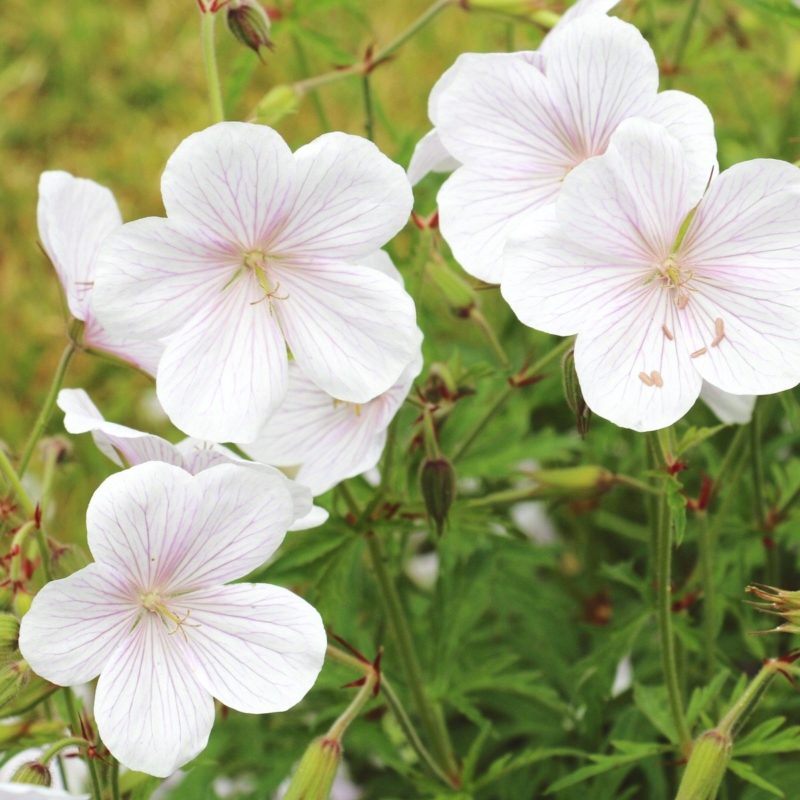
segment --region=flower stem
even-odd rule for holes
[[[54,743],[44,751],[39,759],[41,763],[46,764],[54,757],[64,749],[71,746],[84,747],[90,744],[83,737],[66,737]]]
[[[82,727],[71,688],[65,687],[63,690],[64,698],[70,720],[70,726],[72,730],[73,736],[77,737],[82,734]],[[85,759],[91,779],[93,800],[102,800],[102,792],[96,767],[93,758],[86,753]]]
[[[573,344],[572,338],[566,338],[536,362],[515,380],[509,381],[502,391],[498,393],[494,401],[475,423],[462,441],[455,448],[451,455],[451,461],[455,462],[464,457],[489,422],[505,404],[520,382],[524,380],[526,376],[535,376],[553,361],[561,357]]]
[[[326,738],[334,740],[341,741],[347,729],[350,725],[358,716],[372,694],[377,679],[377,675],[373,669],[368,672],[365,672],[364,681],[358,692],[346,709],[333,723],[326,734]]]
[[[698,516],[700,529],[699,538],[699,545],[703,593],[702,618],[706,668],[706,678],[709,682],[713,677],[716,669],[715,624],[715,590],[713,568],[713,536],[708,516],[705,512],[700,512]]]
[[[698,13],[700,4],[700,0],[692,0],[688,12],[681,30],[672,64],[672,74],[676,74],[679,72],[683,59],[691,34],[692,29],[696,20]]]
[[[5,478],[10,487],[12,492],[17,499],[26,517],[33,518],[35,511],[35,507],[31,499],[23,487],[19,477],[11,462],[2,447],[0,447],[0,472]]]
[[[386,557],[378,537],[372,531],[368,531],[365,537],[370,558],[375,576],[381,589],[380,594],[388,619],[406,681],[413,696],[420,719],[429,739],[438,762],[448,776],[456,776],[457,769],[448,733],[440,713],[428,696],[408,623],[395,585],[390,576],[386,567]]]
[[[324,73],[320,75],[298,81],[294,85],[294,90],[300,94],[304,94],[311,90],[353,75],[365,75],[403,45],[442,11],[446,6],[454,4],[454,0],[437,0],[433,4],[387,45],[375,53],[368,61],[358,62],[348,67]]]
[[[69,364],[78,346],[76,339],[82,327],[81,322],[71,330],[70,340],[61,357],[43,405],[27,441],[18,465],[18,474],[20,478],[24,476],[36,446],[41,438],[54,410],[58,393],[63,384]]]
[[[364,128],[365,126],[365,137],[371,141],[374,141],[374,111],[369,73],[362,75],[362,92],[364,105],[365,117]]]
[[[469,317],[481,330],[485,335],[498,358],[504,371],[508,370],[510,366],[510,361],[499,339],[494,330],[485,317],[476,307],[470,308]]]
[[[222,122],[225,118],[222,92],[216,56],[215,39],[215,32],[216,12],[206,11],[201,14],[201,33],[203,56],[208,87],[211,114],[213,122]]]
[[[780,669],[781,663],[778,659],[767,659],[759,671],[725,715],[716,729],[734,738],[738,734],[752,713],[763,696],[772,680]]]
[[[663,674],[667,692],[670,711],[681,751],[687,756],[691,750],[692,740],[684,714],[677,665],[671,610],[672,591],[671,584],[672,534],[672,518],[665,494],[662,494],[657,503],[654,551],[656,591],[656,605]]]
[[[110,779],[112,792],[112,800],[120,800],[121,796],[119,776],[119,763],[116,758],[112,758]]]

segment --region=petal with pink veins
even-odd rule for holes
[[[295,152],[299,187],[286,223],[270,243],[269,250],[276,255],[289,254],[294,258],[318,258],[348,260],[370,253],[382,246],[406,225],[412,208],[413,198],[410,185],[402,168],[387,158],[372,142],[357,136],[335,132],[324,134]]]
[[[438,134],[435,129],[425,134],[416,145],[409,164],[407,172],[408,179],[412,186],[415,185],[431,172],[451,172],[460,166],[460,162],[451,156],[442,143]]]
[[[586,404],[598,415],[622,427],[640,431],[650,431],[669,426],[686,414],[698,397],[702,382],[686,347],[676,307],[668,293],[653,285],[647,285],[612,298],[602,314],[590,319],[578,335],[575,348],[575,366]]]
[[[279,134],[267,126],[236,122],[223,122],[193,134],[182,141],[168,161],[162,177],[162,194],[165,208],[170,219],[183,222],[193,228],[209,231],[218,240],[236,244],[243,250],[259,247],[273,236],[285,222],[295,200],[297,180],[297,168],[291,151]]]
[[[316,385],[334,397],[355,403],[365,403],[385,391],[396,382],[406,365],[414,358],[420,347],[421,334],[416,325],[414,302],[396,281],[371,268],[341,263],[309,262],[276,264],[273,269],[283,297],[273,305],[288,344],[300,368]]]
[[[200,308],[194,318],[169,340],[159,365],[157,380],[157,397],[173,423],[191,436],[211,441],[249,441],[256,438],[265,420],[281,403],[286,393],[288,359],[283,335],[275,319],[274,306],[288,301],[271,299],[249,273],[223,290],[213,301]],[[287,292],[289,288],[282,285],[275,292]]]
[[[47,171],[40,176],[37,215],[39,235],[45,250],[56,270],[65,292],[70,312],[77,319],[84,320],[88,311],[89,297],[92,290],[98,249],[108,234],[122,225],[122,218],[112,193],[106,188],[88,179],[77,178],[64,171]]]
[[[189,667],[190,657],[181,632],[172,633],[156,615],[145,613],[138,624],[110,654],[97,685],[94,709],[99,735],[114,756],[129,769],[160,777],[166,777],[201,752],[207,743],[214,719],[214,704],[211,696],[200,684]]]
[[[322,667],[326,648],[326,637],[323,623],[317,611],[298,596],[282,588],[263,584],[235,584],[196,591],[180,596],[180,604],[190,611],[187,627],[187,646],[195,660],[195,676],[202,687],[227,706],[246,713],[266,713],[286,710],[299,702],[313,685]]]
[[[49,582],[36,594],[30,609],[21,622],[19,645],[22,655],[36,673],[48,680],[62,686],[78,685],[93,679],[101,672],[114,649],[127,635],[137,619],[135,591],[127,576],[119,574],[107,566],[93,563],[65,578]]]

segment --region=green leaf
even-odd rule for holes
[[[670,714],[667,694],[665,686],[647,687],[637,683],[634,687],[634,701],[636,706],[659,732],[676,745],[678,740]]]
[[[683,487],[675,477],[665,482],[666,498],[671,514],[674,527],[674,540],[675,546],[679,546],[682,542],[685,534],[686,526],[686,499],[682,493]]]
[[[587,758],[587,753],[571,748],[538,748],[533,750],[523,752],[517,755],[505,754],[492,763],[480,779],[473,784],[475,789],[483,788],[487,785],[504,777],[514,771],[551,758],[564,757]]]
[[[727,765],[731,771],[743,780],[780,798],[784,798],[785,796],[782,790],[767,781],[756,773],[749,763],[733,760]]]
[[[723,687],[729,676],[728,670],[725,670],[717,674],[707,686],[695,689],[692,693],[686,712],[686,722],[690,728],[694,726],[700,715],[706,711],[711,704],[719,695]]]
[[[689,427],[678,442],[676,449],[676,457],[680,457],[690,450],[713,436],[728,426],[721,424],[713,427],[697,427],[693,426]]]

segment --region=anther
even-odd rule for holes
[[[677,308],[681,310],[686,308],[689,302],[689,295],[686,293],[680,293],[676,299],[676,304]]]
[[[652,381],[655,386],[659,388],[663,386],[663,379],[659,371],[653,370],[650,375]]]
[[[724,322],[720,317],[715,320],[715,338],[711,343],[711,347],[717,347],[725,337]]]
[[[674,337],[672,333],[665,323],[663,326],[662,324],[662,330],[664,335],[668,340],[673,341]]]
[[[691,358],[695,358],[699,357],[703,355],[707,352],[707,348],[703,347],[693,352],[690,356]]]
[[[647,386],[650,387],[654,385],[654,381],[651,376],[644,372],[640,372],[638,376],[641,381]]]

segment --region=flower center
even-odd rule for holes
[[[185,615],[181,617],[169,608],[165,600],[159,592],[155,590],[150,590],[140,595],[140,602],[142,607],[148,612],[159,617],[165,626],[169,628],[168,623],[172,623],[175,627],[167,632],[173,634],[182,628],[182,626],[186,624],[191,611],[187,611]]]
[[[690,284],[694,274],[680,265],[674,255],[670,255],[658,268],[656,276],[671,293],[677,307],[681,310],[687,306],[690,298]]]
[[[264,296],[252,304],[258,303],[264,300],[271,302],[275,299],[287,299],[279,294],[280,283],[276,283],[274,288],[267,275],[267,255],[261,249],[253,249],[244,253],[242,260],[242,267],[237,272],[235,278],[239,275],[242,268],[251,272],[255,277],[260,287],[264,292]]]
[[[352,403],[347,401],[343,401],[335,398],[333,398],[333,402],[334,408],[344,407],[348,407],[353,412],[356,417],[360,417],[363,409],[363,404]]]

